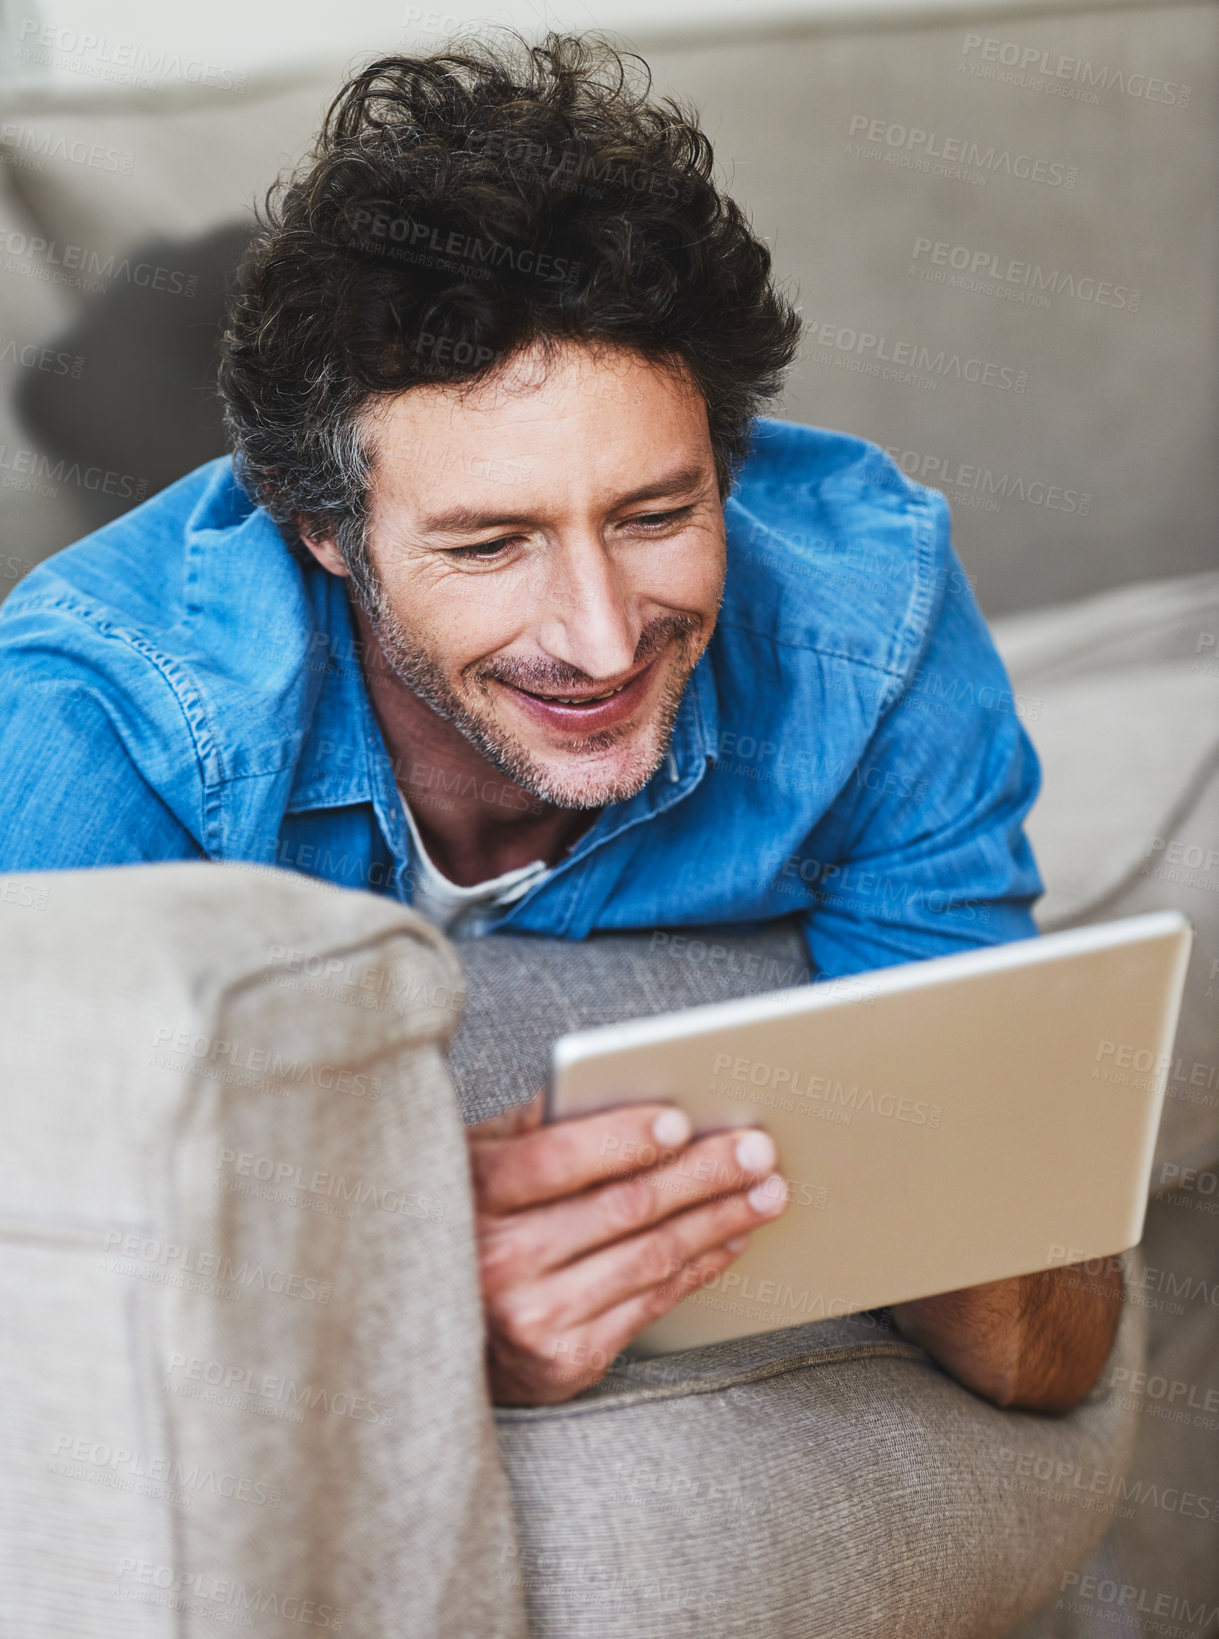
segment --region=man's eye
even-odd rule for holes
[[[647,529],[658,529],[690,512],[691,506],[688,505],[662,512],[650,513],[637,515],[631,522],[638,524]]]
[[[471,546],[447,549],[446,556],[465,561],[493,561],[504,553],[519,537],[505,537]],[[688,505],[665,511],[638,515],[627,521],[632,525],[639,526],[646,532],[657,532],[691,511],[693,505]]]
[[[463,548],[450,549],[445,556],[468,561],[490,561],[499,556],[515,537],[507,537]]]

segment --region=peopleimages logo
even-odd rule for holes
[[[906,369],[938,380],[951,378],[1022,394],[1028,386],[1027,371],[960,354],[945,347],[932,348],[917,342],[889,337],[863,329],[826,322],[805,323],[805,333],[815,345],[861,360],[858,368],[867,373],[887,376]],[[892,366],[893,370],[881,371],[884,365]]]
[[[75,380],[80,378],[85,364],[84,357],[31,342],[0,336],[0,363],[5,362],[18,366],[60,376],[69,376]]]
[[[886,451],[906,475],[935,488],[963,491],[987,511],[999,511],[1001,499],[1012,499],[1083,517],[1089,515],[1092,495],[1059,485],[1008,473],[996,474],[986,467],[953,460],[949,457],[886,447]]]
[[[64,1433],[54,1436],[51,1471],[66,1477],[92,1479],[116,1489],[133,1490],[150,1495],[160,1494],[156,1488],[170,1487],[182,1492],[188,1501],[192,1493],[210,1492],[229,1501],[240,1501],[262,1506],[276,1507],[281,1499],[279,1487],[256,1479],[203,1467],[197,1462],[187,1463],[180,1458],[163,1457],[93,1439]]]
[[[1110,90],[1152,102],[1186,108],[1190,103],[1191,86],[1138,71],[1132,72],[1053,52],[1036,46],[1022,46],[1016,42],[970,33],[963,38],[962,55],[971,61],[959,63],[958,68],[983,77],[1048,90],[1041,80],[1065,82],[1064,88],[1079,87],[1090,93],[1081,100],[1099,102],[1101,93]],[[998,65],[1013,72],[1000,75]]]
[[[337,1631],[343,1628],[344,1613],[341,1608],[295,1594],[286,1594],[254,1584],[231,1580],[212,1571],[184,1571],[174,1566],[125,1556],[117,1563],[117,1584],[111,1591],[115,1597],[136,1602],[161,1605],[247,1630],[252,1624],[250,1613]]]
[[[1205,1630],[1219,1631],[1219,1604],[1209,1606],[1203,1601],[1192,1605],[1187,1597],[1174,1593],[1162,1592],[1072,1570],[1063,1573],[1056,1609],[1062,1608],[1080,1614],[1096,1614],[1095,1605],[1107,1607],[1103,1620],[1120,1623],[1130,1634],[1140,1630],[1127,1624],[1126,1613],[1165,1618],[1178,1626],[1149,1625],[1141,1631],[1166,1635],[1178,1634],[1183,1639],[1200,1639]],[[1190,1624],[1195,1631],[1190,1635],[1182,1624]]]
[[[944,1107],[889,1093],[876,1094],[872,1088],[863,1089],[858,1083],[848,1087],[844,1083],[811,1073],[806,1069],[754,1060],[719,1052],[714,1058],[713,1075],[726,1075],[735,1081],[786,1093],[796,1097],[820,1100],[854,1111],[885,1116],[920,1126],[939,1127]]]
[[[112,253],[106,254],[71,243],[63,243],[0,225],[0,254],[9,259],[6,270],[56,283],[79,287],[98,294],[104,293],[108,281],[118,281],[192,299],[197,293],[198,275]]]
[[[395,1420],[394,1408],[370,1396],[348,1391],[340,1391],[260,1371],[254,1368],[176,1352],[171,1355],[167,1377],[179,1393],[196,1384],[221,1391],[234,1398],[215,1402],[242,1406],[245,1397],[255,1404],[272,1403],[276,1408],[294,1412],[302,1408],[371,1423],[387,1423]]]
[[[123,174],[130,174],[136,157],[129,151],[106,147],[80,139],[70,141],[65,136],[6,121],[0,128],[0,141],[6,146],[5,163],[38,170],[44,169],[46,159],[54,159]]]
[[[929,280],[1023,300],[1038,306],[1048,306],[1053,295],[1066,295],[1082,301],[1133,312],[1138,310],[1143,295],[1139,290],[1086,276],[1045,268],[1036,263],[1003,256],[998,252],[916,236],[913,242],[911,272]]]
[[[394,1186],[306,1167],[288,1160],[223,1147],[214,1158],[217,1170],[231,1168],[234,1174],[274,1186],[278,1190],[297,1191],[360,1206],[371,1205],[381,1210],[413,1218],[442,1220],[445,1215],[443,1204]],[[235,1193],[250,1193],[236,1187]],[[223,1186],[233,1187],[234,1181]]]
[[[243,1258],[239,1264],[232,1255],[161,1240],[134,1232],[112,1229],[105,1232],[102,1251],[111,1255],[103,1259],[102,1268],[118,1274],[147,1274],[162,1284],[192,1290],[230,1289],[238,1297],[243,1290],[271,1292],[309,1302],[330,1303],[333,1285],[295,1271],[271,1268]]]
[[[547,281],[569,281],[578,277],[581,267],[580,262],[538,251],[532,247],[515,247],[456,229],[445,231],[445,226],[419,220],[409,215],[397,215],[367,207],[355,209],[352,225],[363,238],[358,242],[363,245],[375,241],[429,253],[467,265],[476,273],[489,275],[489,268],[501,269],[506,267],[518,273],[530,274]]]
[[[147,493],[149,480],[95,466],[85,466],[62,457],[53,458],[35,450],[16,448],[0,443],[0,483],[6,488],[22,490],[52,498],[58,494],[60,485],[69,484],[77,488],[114,496],[136,505]]]
[[[933,173],[961,180],[973,171],[984,184],[990,175],[1003,174],[1053,187],[1074,188],[1078,177],[1077,167],[997,147],[992,143],[985,145],[974,139],[950,136],[878,117],[855,113],[850,119],[849,134],[874,147],[885,158],[902,154],[914,156],[916,160],[941,161]],[[852,149],[867,158],[867,152],[858,141]],[[932,169],[916,163],[915,169]]]
[[[247,74],[192,58],[185,58],[138,41],[120,40],[106,34],[84,31],[27,17],[19,22],[14,54],[21,59],[101,79],[153,88],[167,80],[210,86],[214,89],[244,91]]]

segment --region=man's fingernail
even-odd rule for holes
[[[670,1108],[658,1115],[652,1124],[652,1134],[657,1143],[663,1146],[672,1147],[684,1144],[690,1137],[692,1129],[688,1116],[680,1109]]]
[[[766,1215],[775,1215],[782,1211],[786,1203],[786,1181],[776,1172],[760,1183],[755,1185],[748,1193],[748,1199],[754,1210]]]
[[[744,1134],[738,1141],[735,1148],[736,1161],[743,1171],[758,1173],[769,1172],[774,1166],[776,1158],[776,1147],[768,1134],[760,1130],[753,1130]]]

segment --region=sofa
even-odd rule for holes
[[[877,1311],[652,1361],[625,1356],[596,1388],[560,1408],[492,1408],[484,1395],[462,1127],[530,1097],[561,1030],[801,981],[807,962],[793,926],[715,930],[700,960],[655,929],[585,941],[445,940],[406,907],[278,871],[206,864],[0,878],[2,1276],[10,1332],[0,1505],[6,1566],[0,1628],[25,1635],[337,1630],[369,1636],[856,1636],[1051,1639],[1205,1631],[1219,1605],[1216,1336],[1219,1325],[1219,583],[1213,549],[1213,237],[1196,230],[1213,104],[1214,8],[1173,4],[1009,17],[963,11],[640,43],[663,85],[699,102],[734,185],[802,293],[811,331],[782,413],[872,436],[953,501],[956,542],[992,625],[1046,778],[1028,828],[1048,889],[1036,912],[1046,930],[1172,905],[1191,916],[1195,941],[1141,1245],[1126,1256],[1127,1302],[1111,1360],[1085,1404],[1063,1419],[995,1410],[954,1382]],[[0,592],[42,558],[223,448],[209,380],[218,316],[256,192],[300,152],[341,72],[336,64],[244,89],[14,97],[0,133],[0,289],[11,346],[0,349],[0,431],[7,526]],[[1062,295],[1037,310],[907,273],[915,241],[986,247],[1144,292],[1136,311]],[[866,128],[875,119],[971,134],[1078,168],[1070,192],[1000,174],[972,184],[889,162]],[[991,75],[975,34],[1193,87],[1186,105],[1109,90],[1093,105]],[[881,338],[993,366],[991,386],[933,365],[909,383],[883,375]]]

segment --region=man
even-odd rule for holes
[[[761,418],[798,344],[799,317],[772,283],[769,252],[711,180],[711,149],[687,111],[650,103],[612,50],[556,36],[532,50],[381,60],[355,78],[333,105],[311,162],[278,196],[244,266],[224,343],[220,382],[237,461],[216,460],[26,577],[0,616],[8,688],[0,734],[4,871],[199,857],[267,862],[408,900],[449,931],[522,930],[580,939],[595,930],[760,921],[798,911],[820,979],[1036,933],[1028,908],[1042,888],[1021,824],[1038,788],[1038,765],[948,534],[947,506],[862,440]],[[539,1128],[537,1103],[470,1134],[493,1393],[502,1402],[541,1403],[574,1395],[649,1322],[737,1257],[751,1232],[784,1208],[786,1186],[765,1132],[727,1132],[693,1142],[681,1112],[657,1104]],[[1110,1350],[1122,1289],[1059,1270],[899,1306],[895,1320],[967,1385],[1001,1404],[1065,1410],[1089,1390]]]

